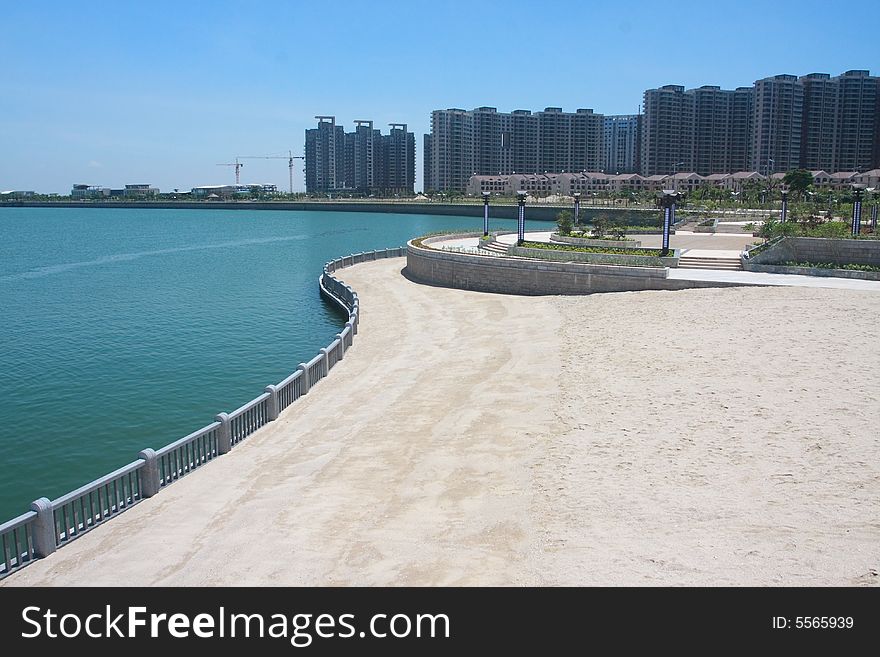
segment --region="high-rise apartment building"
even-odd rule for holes
[[[866,171],[880,167],[880,79],[863,70],[852,70],[835,77],[817,72],[806,76],[776,75],[758,80],[752,85],[729,90],[709,85],[687,90],[675,84],[644,91],[643,115],[603,116],[585,108],[569,114],[554,106],[535,113],[525,109],[503,114],[493,107],[439,110],[432,112],[431,133],[425,136],[425,190],[465,190],[470,175],[497,176],[582,172],[637,173],[649,177],[688,172],[705,176],[751,171],[765,175],[800,168],[831,171]]]
[[[538,124],[539,157],[538,166],[539,172],[558,173],[581,171],[593,171],[601,168],[604,152],[602,146],[604,139],[604,117],[594,113],[592,109],[579,109],[574,113],[566,113],[556,107],[548,107],[542,112],[536,113]]]
[[[467,181],[475,171],[474,161],[475,157],[474,146],[473,113],[461,109],[451,108],[446,110],[436,110],[432,112],[431,127],[431,147],[430,178],[433,185],[429,190],[438,191],[464,191]]]
[[[837,150],[836,143],[838,127],[838,83],[827,73],[813,73],[799,78],[804,90],[804,113],[801,128],[801,165],[807,170],[825,170],[831,172],[836,171]]]
[[[317,128],[306,130],[306,192],[311,193],[343,193],[366,195],[412,194],[414,189],[415,167],[415,148],[414,135],[407,131],[407,124],[391,124],[390,135],[384,135],[373,127],[373,121],[356,119],[354,132],[345,133],[343,127],[335,125],[335,117],[321,116]]]
[[[473,128],[474,149],[473,158],[473,173],[485,172],[498,173],[504,170],[502,163],[502,148],[503,130],[502,126],[503,114],[498,112],[495,107],[479,107],[470,112]]]
[[[605,115],[604,120],[604,156],[602,169],[609,173],[636,173],[639,169],[639,147],[641,115]]]
[[[646,176],[655,175],[669,175],[681,171],[694,171],[693,150],[694,95],[685,93],[684,87],[677,85],[666,85],[656,89],[651,89],[644,92],[641,146],[641,174]]]
[[[341,187],[345,174],[345,160],[344,131],[342,127],[336,125],[335,116],[316,116],[318,123],[317,128],[305,130],[306,189],[308,193],[331,191]]]
[[[800,167],[804,103],[804,87],[796,76],[782,74],[755,81],[752,138],[751,168],[765,175],[777,172],[786,172]]]
[[[373,130],[373,121],[365,120],[355,120],[355,131],[344,135],[345,149],[345,173],[343,186],[367,195],[376,188],[377,178],[381,178],[381,173],[377,169],[381,167],[381,136],[378,130]]]
[[[717,86],[704,86],[689,90],[677,85],[667,85],[657,89],[647,90],[644,95],[645,111],[643,117],[641,147],[641,174],[646,175],[669,175],[681,170],[705,175],[743,170],[749,166],[752,88],[739,88],[735,90],[723,90]]]
[[[728,128],[727,148],[728,152],[727,168],[723,171],[716,171],[712,173],[732,173],[749,170],[751,162],[751,142],[753,114],[754,92],[753,87],[736,87],[731,98],[730,121]]]
[[[432,176],[432,140],[430,134],[423,134],[423,191],[433,190],[437,189],[436,183]]]
[[[868,71],[854,70],[835,77],[820,72],[804,76],[778,75],[756,81],[753,86],[727,90],[709,85],[685,91],[681,86],[670,85],[646,91],[641,143],[641,173],[645,175],[668,174],[677,171],[693,171],[702,175],[750,170],[765,174],[795,169],[864,171],[880,165],[880,78],[870,76]]]
[[[533,113],[527,110],[517,110],[511,113],[500,113],[494,107],[480,107],[470,111],[458,109],[437,110],[432,113],[431,134],[426,139],[426,152],[431,151],[430,166],[426,157],[425,188],[440,191],[449,190],[463,192],[471,175],[494,175],[551,171],[578,171],[599,169],[603,158],[603,117],[588,109],[580,109],[573,113],[565,113],[559,108],[546,108],[543,112]]]
[[[749,146],[752,92],[751,88],[739,88],[735,90],[723,90],[716,86],[704,86],[687,91],[694,99],[693,171],[701,175],[709,175],[715,173],[725,173],[744,170],[749,166]]]
[[[838,86],[838,99],[837,104],[838,116],[836,152],[836,171],[863,171],[880,166],[880,155],[877,148],[880,130],[880,77],[871,76],[867,70],[850,70],[835,78]]]
[[[537,173],[539,169],[539,134],[540,128],[538,116],[527,110],[520,109],[507,114],[502,115],[503,126],[502,155],[502,169],[498,172],[522,173]]]
[[[408,131],[407,124],[391,123],[389,135],[382,137],[382,147],[381,188],[384,195],[408,195],[413,193],[415,181],[415,138],[413,133]]]

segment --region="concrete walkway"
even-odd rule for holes
[[[672,279],[738,283],[742,285],[771,286],[788,286],[873,291],[880,291],[880,281],[871,281],[843,278],[777,274],[740,271],[723,271],[707,269],[683,269],[669,268],[667,278]],[[703,234],[687,232],[680,232],[670,237],[671,247],[682,249],[682,254],[699,258],[738,257],[745,246],[755,242],[756,238],[744,235],[718,234]],[[433,244],[434,248],[446,248],[457,251],[477,251],[478,238],[461,238],[448,240]],[[662,236],[658,235],[637,236],[644,248],[658,248],[661,244]],[[550,242],[551,231],[527,232],[525,239],[542,242]],[[516,244],[517,234],[499,235],[499,242],[511,245]]]
[[[880,292],[880,281],[872,281],[844,278],[779,274],[742,271],[728,271],[696,269],[681,269],[669,268],[667,279],[694,280],[738,283],[744,285],[775,286],[788,286],[871,291]]]

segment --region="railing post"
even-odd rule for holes
[[[276,386],[271,384],[266,386],[265,391],[270,394],[270,396],[267,401],[267,421],[273,421],[277,419],[279,406],[278,401],[278,394]]]
[[[158,493],[160,486],[160,477],[158,460],[156,452],[150,448],[146,448],[139,453],[138,457],[144,459],[145,463],[143,468],[140,471],[140,492],[142,498],[148,498]]]
[[[33,532],[34,550],[37,557],[45,557],[56,551],[56,531],[54,519],[54,512],[49,498],[42,497],[31,503],[31,510],[37,513],[37,517],[34,522],[33,527]]]
[[[349,333],[347,339],[349,343],[346,347],[346,349],[350,347],[353,342],[354,328],[354,324],[350,321],[345,322],[345,326],[349,328]]]
[[[323,355],[323,375],[324,377],[328,376],[329,372],[329,353],[327,348],[322,348],[318,351]]]
[[[222,412],[216,415],[215,420],[221,423],[221,425],[218,429],[218,435],[217,439],[218,449],[218,455],[227,454],[231,449],[231,428],[228,413]]]
[[[345,350],[345,340],[341,333],[337,333],[335,337],[339,340],[340,345],[341,349],[339,349],[339,355],[338,360],[342,360],[344,358]]]
[[[310,387],[309,374],[308,369],[305,363],[301,363],[297,366],[297,370],[301,371],[302,373],[300,377],[300,392],[301,396],[306,395],[309,391]]]

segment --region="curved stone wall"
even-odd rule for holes
[[[666,279],[667,269],[657,267],[633,267],[555,262],[508,257],[444,251],[415,245],[410,241],[407,246],[407,264],[405,272],[410,279],[421,283],[459,289],[522,295],[574,295],[609,292],[652,290],[673,290],[704,287],[730,287],[738,284],[730,283]],[[436,243],[440,238],[431,238],[422,244]]]

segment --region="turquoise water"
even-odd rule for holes
[[[27,510],[31,501],[42,496],[54,498],[134,460],[141,448],[159,448],[211,422],[216,412],[232,410],[260,394],[266,385],[280,381],[330,342],[346,320],[320,298],[316,282],[325,261],[354,252],[402,245],[413,236],[440,230],[481,230],[481,218],[317,212],[26,208],[2,208],[0,220],[0,523]],[[514,221],[493,221],[493,228],[515,229]],[[547,230],[548,223],[529,222],[529,229]]]

